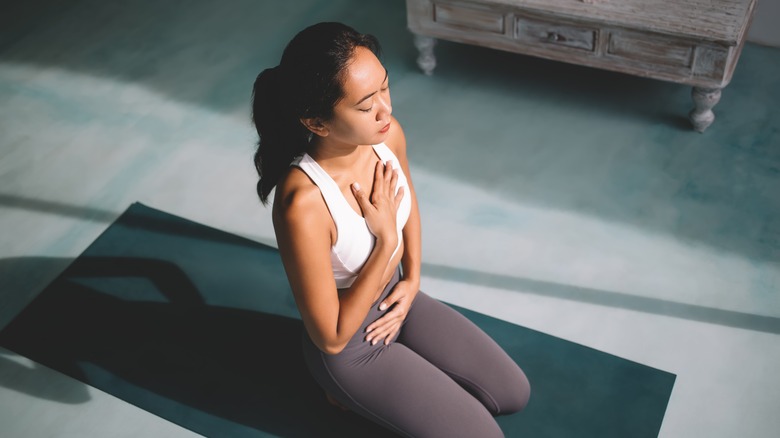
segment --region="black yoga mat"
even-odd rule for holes
[[[0,333],[0,345],[66,374],[204,436],[259,437],[383,437],[391,434],[355,415],[332,408],[305,369],[299,347],[302,327],[276,249],[190,221],[135,203]],[[674,382],[675,375],[468,310],[457,308],[491,335],[525,370],[533,387],[530,405],[521,413],[497,418],[507,437],[657,437]]]

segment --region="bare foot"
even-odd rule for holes
[[[332,405],[338,408],[343,411],[348,411],[349,409],[345,406],[342,404],[328,393],[326,393],[326,397],[328,402]]]

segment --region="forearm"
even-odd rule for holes
[[[345,346],[361,326],[376,297],[377,291],[381,288],[385,270],[389,262],[396,245],[392,242],[377,240],[375,247],[353,283],[348,289],[341,292],[339,296],[339,309],[334,344],[332,352],[337,353]]]
[[[405,250],[401,260],[403,271],[403,279],[407,281],[414,282],[419,287],[421,271],[421,255],[422,251],[421,234],[421,224],[419,212],[416,201],[416,197],[413,197],[412,208],[408,219],[403,231],[403,235]]]
[[[419,215],[414,207],[403,231],[404,244],[408,246],[402,254],[401,261],[403,268],[402,280],[395,285],[392,292],[380,303],[379,310],[391,309],[386,313],[367,327],[367,335],[366,340],[374,344],[383,340],[385,344],[389,344],[393,338],[399,331],[412,304],[415,300],[420,288],[421,244],[421,236]]]

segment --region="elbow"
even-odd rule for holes
[[[348,343],[348,340],[341,340],[336,336],[329,336],[307,330],[310,340],[318,350],[328,355],[336,355],[342,352]]]
[[[343,342],[336,339],[329,339],[317,338],[311,337],[313,344],[322,352],[328,355],[336,355],[342,352],[346,346],[348,342]]]
[[[320,350],[324,352],[325,354],[330,355],[336,355],[342,352],[346,346],[346,343],[328,343],[320,347]]]

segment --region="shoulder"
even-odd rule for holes
[[[317,221],[327,209],[323,200],[319,189],[309,177],[298,167],[292,166],[277,184],[273,205],[273,217],[275,225],[279,225],[278,220],[286,223],[295,222],[299,223],[303,222],[310,224]]]
[[[396,156],[400,158],[406,156],[406,138],[402,127],[399,121],[392,116],[392,124],[387,138],[384,143]]]

